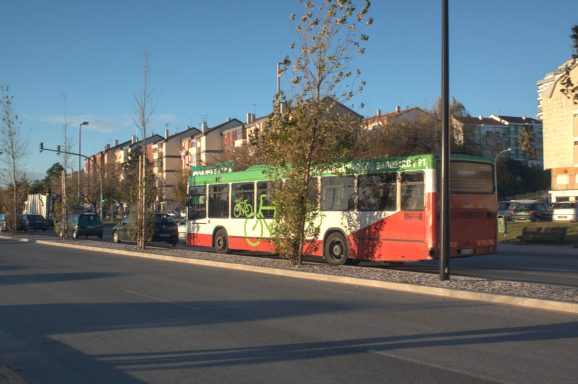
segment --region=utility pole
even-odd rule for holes
[[[78,202],[80,205],[81,197],[81,159],[82,153],[81,149],[82,137],[81,133],[82,131],[82,126],[89,125],[89,124],[88,120],[79,124],[79,148],[78,152],[79,156],[78,161]],[[65,146],[65,151],[69,150]]]
[[[441,161],[441,182],[440,197],[441,201],[440,208],[440,248],[439,269],[440,281],[449,280],[450,276],[449,268],[450,246],[450,201],[449,197],[450,191],[450,162],[449,123],[449,50],[448,33],[449,29],[448,4],[448,0],[442,0],[442,114]]]

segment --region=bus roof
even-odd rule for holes
[[[336,174],[366,174],[382,172],[410,171],[432,169],[438,156],[431,154],[419,155],[366,160],[355,160],[336,167],[334,171],[324,173],[327,175]],[[209,166],[202,167],[202,172],[198,172],[199,168],[197,166],[193,172],[193,176],[189,177],[189,185],[191,186],[237,182],[247,182],[267,180],[267,165],[255,165],[241,171],[232,171],[232,164],[226,162],[226,166],[219,164],[213,167]],[[491,163],[491,160],[486,158],[466,155],[451,155],[451,160],[457,160],[487,163]]]

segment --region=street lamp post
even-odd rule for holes
[[[287,57],[283,61],[277,62],[276,66],[277,68],[277,77],[276,75],[277,85],[276,94],[279,95],[281,90],[280,87],[280,79],[282,72],[283,71],[289,66],[291,62]],[[283,68],[280,67],[283,66]]]
[[[501,151],[495,156],[494,160],[494,164],[495,172],[494,171],[495,177],[495,184],[496,194],[498,198],[498,184],[497,165],[497,161],[499,157],[503,154],[512,150],[510,147],[506,149]]]
[[[513,149],[512,148],[508,148],[506,149],[501,151],[496,155],[494,159],[494,163],[496,163],[498,158],[504,153],[509,152]]]
[[[80,200],[81,192],[80,194],[81,188],[81,159],[82,155],[81,148],[81,141],[82,143],[81,136],[82,126],[89,125],[89,124],[88,120],[79,124],[79,150],[78,152],[80,156],[79,155],[78,164],[78,201],[80,205]]]

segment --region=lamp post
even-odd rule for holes
[[[496,155],[494,159],[494,163],[496,163],[498,158],[504,153],[509,152],[513,149],[512,148],[508,148],[506,149],[501,151]]]
[[[280,78],[282,73],[282,69],[283,71],[290,65],[291,61],[287,58],[286,57],[283,61],[277,62],[276,66],[277,68],[277,74],[276,78],[277,82],[276,94],[279,95],[281,90],[280,87]],[[280,67],[283,66],[283,69]]]
[[[81,136],[82,126],[86,125],[90,125],[89,124],[88,120],[79,124],[79,150],[78,152],[80,156],[79,155],[78,164],[78,202],[80,205],[81,178],[81,154],[82,156],[81,147]]]
[[[499,157],[503,154],[512,150],[513,149],[509,147],[506,149],[501,151],[496,155],[494,159],[495,177],[495,184],[496,194],[498,198],[498,182],[497,167],[496,163]]]

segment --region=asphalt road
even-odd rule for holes
[[[378,383],[569,383],[578,378],[578,316],[372,289],[359,288],[234,271],[146,260],[0,240],[0,359],[31,383]]]
[[[545,284],[551,284],[578,287],[578,248],[571,248],[567,246],[516,245],[500,244],[498,248],[498,254],[462,258],[450,260],[450,271],[452,275],[463,276],[471,276],[489,279],[529,282]],[[425,262],[407,263],[401,265],[389,266],[382,263],[362,263],[362,267],[379,268],[390,268],[429,273],[439,273],[438,261]],[[32,231],[23,235],[32,238],[57,238],[52,232]],[[102,241],[112,241],[112,232],[111,227],[105,227],[105,233]],[[179,249],[192,249],[199,250],[199,248],[190,247],[181,241],[177,247]],[[154,243],[155,246],[172,248],[171,245],[164,243]],[[95,236],[89,239],[98,240]]]

